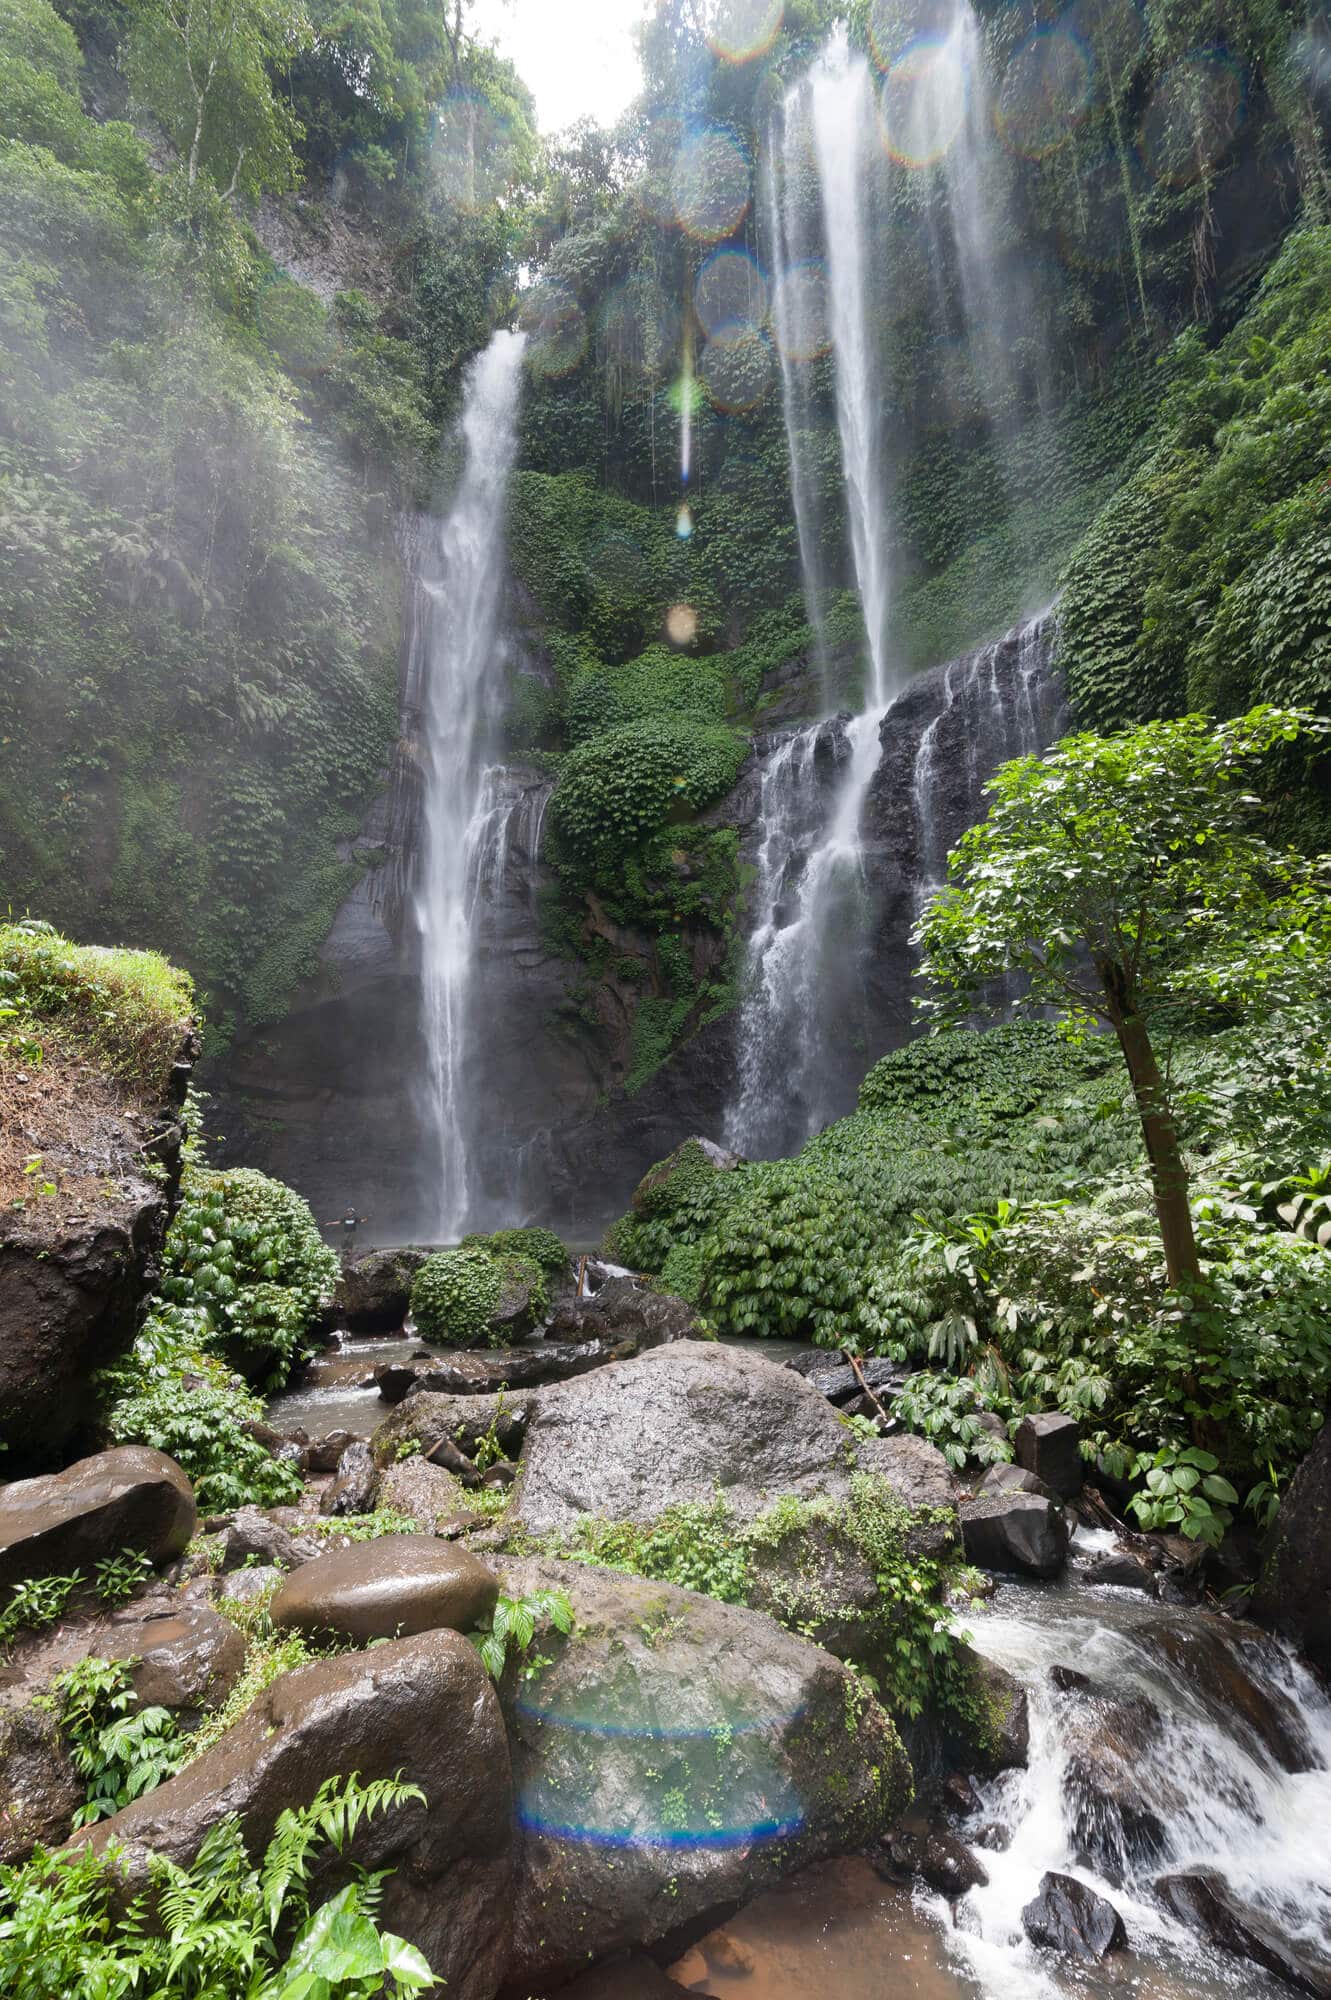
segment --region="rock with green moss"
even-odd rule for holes
[[[912,1798],[911,1768],[891,1721],[858,1677],[828,1653],[748,1610],[667,1585],[551,1561],[498,1559],[501,1588],[511,1598],[558,1586],[573,1600],[573,1635],[539,1628],[525,1667],[510,1665],[499,1688],[512,1746],[521,1845],[510,1979],[524,1993],[628,1946],[649,1945],[720,1904],[746,1899],[811,1861],[860,1849],[890,1829]]]
[[[477,1245],[435,1253],[419,1268],[412,1286],[409,1309],[421,1336],[448,1345],[468,1346],[486,1344],[492,1315],[501,1298],[502,1280],[498,1265],[488,1252]]]

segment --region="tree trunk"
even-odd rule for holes
[[[1200,1286],[1201,1276],[1189,1202],[1189,1179],[1172,1111],[1144,1018],[1133,1007],[1126,977],[1120,966],[1104,962],[1097,967],[1109,1001],[1110,1017],[1131,1077],[1147,1153],[1169,1284],[1175,1290],[1194,1291]]]

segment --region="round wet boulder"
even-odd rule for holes
[[[178,1463],[161,1452],[138,1445],[124,1446],[82,1459],[63,1471],[16,1482],[0,1490],[0,1589],[40,1575],[90,1572],[103,1557],[126,1550],[145,1553],[155,1566],[183,1551],[197,1526],[197,1511],[190,1481]]]
[[[461,1631],[472,1629],[494,1607],[499,1585],[494,1573],[468,1552],[426,1534],[391,1535],[330,1552],[301,1567],[283,1582],[272,1602],[270,1614],[275,1627],[310,1633],[332,1633],[359,1642],[446,1628]]]

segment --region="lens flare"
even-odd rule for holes
[[[792,361],[808,362],[829,350],[831,343],[826,270],[821,259],[811,258],[791,264],[777,276],[773,294],[773,322],[777,339],[783,353]]]
[[[953,29],[958,15],[957,0],[872,0],[867,24],[870,52],[879,69],[886,73],[913,42],[921,40],[945,41]]]
[[[728,323],[744,321],[760,326],[766,320],[768,309],[768,287],[765,277],[754,259],[745,252],[725,248],[710,255],[700,270],[694,289],[694,311],[699,322],[709,336]]]
[[[706,36],[708,45],[717,56],[734,64],[745,64],[770,49],[780,28],[784,13],[784,0],[718,0],[715,14]]]
[[[429,171],[434,192],[450,205],[473,213],[493,207],[506,191],[513,154],[512,125],[477,93],[459,88],[447,94],[437,110],[430,146]]]
[[[1227,151],[1242,121],[1245,107],[1242,71],[1222,50],[1197,50],[1183,57],[1162,75],[1142,118],[1139,147],[1146,167],[1155,179],[1179,188],[1203,176]]]
[[[756,409],[770,391],[775,373],[772,348],[763,331],[751,323],[737,320],[721,327],[708,339],[700,358],[699,373],[711,405],[722,413],[737,414]]]
[[[671,187],[676,221],[683,230],[698,241],[715,243],[732,234],[747,213],[752,195],[749,158],[735,135],[725,127],[713,125],[694,130],[676,152],[671,175]]]
[[[520,318],[528,337],[526,361],[533,374],[548,379],[564,376],[576,369],[586,353],[587,333],[585,317],[576,298],[568,288],[555,281],[536,286],[523,302]]]
[[[693,524],[691,512],[687,502],[680,505],[676,519],[675,532],[678,539],[683,540],[689,540],[693,533]]]
[[[960,48],[953,40],[927,37],[909,44],[890,66],[879,91],[879,119],[881,140],[890,156],[903,165],[917,169],[939,162],[944,156],[964,125],[970,81]]]
[[[682,647],[693,644],[697,638],[699,623],[697,611],[691,605],[680,603],[671,606],[666,614],[665,625],[667,636],[672,644]]]
[[[1037,30],[1013,52],[1003,79],[995,109],[995,122],[1002,140],[1012,152],[1033,160],[1049,156],[1068,142],[1090,103],[1092,88],[1091,58],[1083,44],[1061,28]]]
[[[658,285],[634,280],[625,281],[607,293],[597,318],[598,335],[605,358],[632,373],[651,380],[660,379],[678,363],[680,334],[680,313]]]

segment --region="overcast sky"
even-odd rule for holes
[[[588,114],[603,124],[612,124],[639,91],[640,75],[631,33],[645,12],[650,0],[478,0],[472,19],[473,32],[493,41],[511,59],[534,96],[541,130],[556,132]]]

